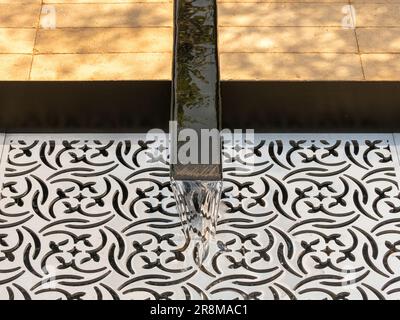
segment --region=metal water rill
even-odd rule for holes
[[[200,267],[208,255],[210,239],[215,236],[219,204],[221,196],[222,182],[221,148],[219,133],[221,122],[220,90],[217,39],[217,5],[216,0],[174,0],[174,43],[171,118],[173,125],[170,131],[172,144],[171,161],[171,181],[185,236],[189,239],[194,246],[194,259]],[[180,141],[179,136],[189,128],[198,140],[197,145],[190,141]],[[187,143],[192,143],[189,150],[198,157],[190,157],[195,161],[185,161],[179,156],[183,149],[187,150]],[[204,150],[203,146],[210,142],[210,137],[202,136],[202,129],[215,130],[208,149]]]

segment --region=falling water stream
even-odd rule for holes
[[[196,264],[200,266],[208,256],[210,240],[215,236],[219,204],[221,196],[222,185],[222,181],[178,181],[172,180],[172,186],[177,203],[177,207],[180,215],[185,236],[194,242],[194,250],[193,254]]]

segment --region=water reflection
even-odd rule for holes
[[[175,7],[174,60],[173,65],[173,87],[172,118],[178,121],[178,128],[191,128],[195,129],[208,128],[220,128],[220,122],[219,70],[218,65],[217,38],[216,5],[215,0],[195,0],[191,1],[175,0]]]

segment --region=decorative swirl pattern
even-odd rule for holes
[[[186,242],[182,233],[169,181],[167,148],[156,139],[145,140],[144,135],[113,135],[37,136],[7,135],[1,163],[0,228],[0,299],[308,299],[400,299],[400,196],[394,143],[391,135],[338,136],[314,135],[257,135],[254,144],[224,143],[224,188],[217,236],[208,259],[200,271],[195,265],[191,243]]]

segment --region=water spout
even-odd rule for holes
[[[209,249],[209,240],[215,235],[218,210],[222,189],[221,144],[219,134],[221,119],[219,70],[217,40],[217,7],[216,0],[174,0],[174,43],[171,118],[175,125],[170,132],[171,138],[171,163],[170,168],[172,185],[185,236],[194,242],[194,254],[197,265],[201,265],[207,256]],[[204,128],[214,132],[214,139],[210,145],[210,136],[202,136]],[[193,154],[187,158],[182,159],[181,154],[187,156],[188,150]],[[193,135],[187,134],[187,129],[192,130]],[[192,141],[194,135],[197,141]],[[183,147],[186,151],[181,153]]]

